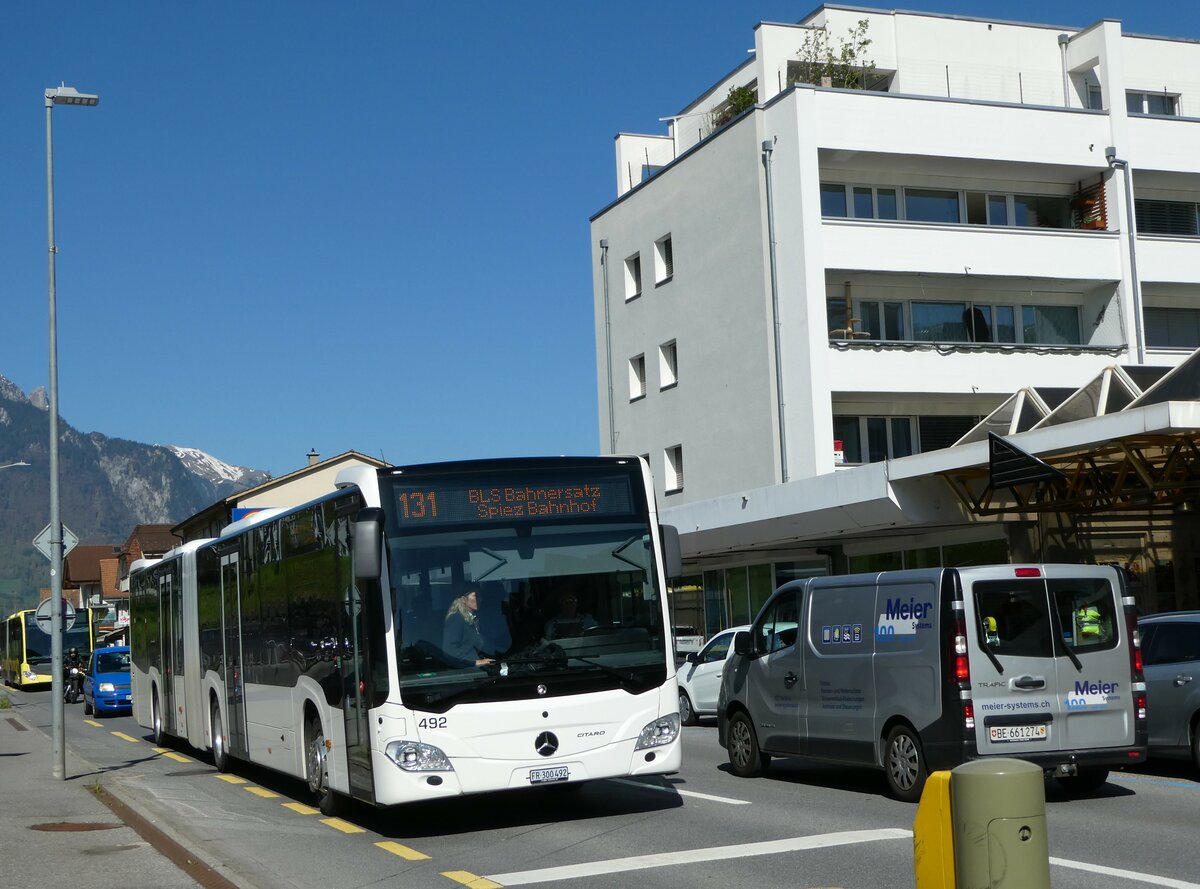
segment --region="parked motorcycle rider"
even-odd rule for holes
[[[64,657],[64,696],[67,703],[75,703],[82,690],[84,664],[77,649],[72,646]]]

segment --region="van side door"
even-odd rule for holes
[[[809,584],[804,663],[807,669],[809,755],[846,762],[877,763],[878,740],[874,725],[876,703],[873,661],[876,603],[876,574],[851,577],[814,578]]]
[[[756,619],[751,629],[752,653],[743,663],[745,686],[744,700],[750,712],[761,749],[768,752],[799,753],[803,748],[805,705],[805,684],[800,646],[798,640],[801,589],[785,587],[776,593]]]

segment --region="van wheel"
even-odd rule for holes
[[[219,772],[225,773],[230,770],[230,757],[227,750],[219,704],[214,698],[210,707],[210,727],[212,750],[214,765]]]
[[[884,767],[889,791],[894,798],[904,802],[915,802],[919,801],[928,774],[919,739],[913,730],[902,724],[892,729],[888,736],[885,744]]]
[[[743,712],[738,712],[731,717],[728,732],[728,755],[734,773],[740,777],[748,778],[759,777],[765,772],[769,762],[769,756],[761,752],[753,727],[748,716]]]
[[[1109,769],[1079,769],[1075,776],[1061,777],[1057,779],[1065,791],[1072,794],[1087,794],[1095,792],[1107,782],[1109,774]]]
[[[306,777],[308,788],[315,798],[320,811],[327,816],[337,815],[342,808],[340,798],[329,786],[326,740],[318,717],[313,717],[306,723]]]
[[[698,718],[694,709],[691,704],[689,696],[684,690],[679,689],[679,711],[681,724],[687,726],[695,726],[698,722]]]

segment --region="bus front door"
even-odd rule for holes
[[[223,639],[224,647],[223,670],[225,687],[227,751],[234,756],[249,758],[245,707],[243,657],[241,629],[241,602],[238,554],[235,552],[221,557],[221,587]]]
[[[364,611],[356,583],[350,581],[343,600],[343,619],[346,630],[344,644],[350,649],[341,660],[343,691],[342,701],[349,782],[352,796],[373,803],[375,798],[370,745],[368,688],[372,680],[367,669],[366,645],[367,639],[364,623]]]

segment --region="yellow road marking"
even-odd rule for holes
[[[132,737],[122,732],[114,731],[110,733],[120,739],[133,743],[140,743],[139,739]]]
[[[184,763],[193,762],[190,759],[182,755],[164,748],[156,747],[153,751],[165,757],[175,761]]]
[[[431,857],[398,843],[390,841],[376,843],[375,845],[380,848],[407,860],[413,861],[422,860],[427,860]]]
[[[327,818],[322,820],[322,823],[344,833],[351,834],[365,832],[365,829],[339,818]]]
[[[280,795],[264,788],[252,786],[242,788],[246,791],[263,798],[275,798]]]
[[[214,777],[231,784],[238,785],[250,783],[246,779],[236,775],[226,774],[219,774]]]
[[[319,810],[304,804],[295,802],[281,804],[282,806],[302,815],[311,815],[318,814]]]
[[[443,872],[442,875],[471,889],[503,889],[502,885],[486,878],[478,876],[466,871],[451,871],[449,872]]]
[[[93,720],[87,719],[83,719],[84,723],[91,726],[96,727],[101,727],[100,723]]]

